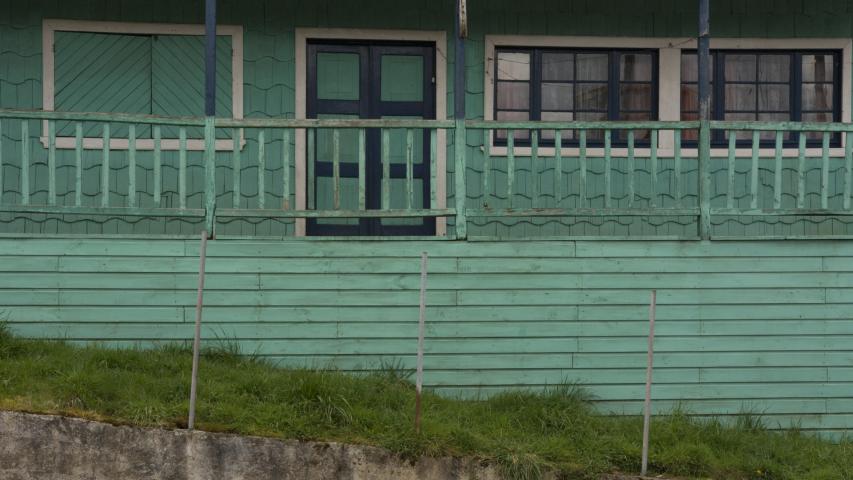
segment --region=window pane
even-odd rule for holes
[[[724,116],[724,120],[729,121],[757,121],[757,116],[753,113],[726,113]],[[735,133],[736,139],[740,140],[751,139],[752,137],[752,131],[737,131]],[[725,138],[728,139],[729,137],[730,131],[725,131]]]
[[[563,84],[543,83],[541,90],[541,106],[542,110],[569,110],[573,109],[573,84]]]
[[[790,78],[790,55],[761,55],[759,61],[759,81],[770,82],[788,82]]]
[[[682,54],[681,61],[681,82],[694,82],[698,81],[698,54]]]
[[[802,106],[803,110],[832,110],[833,106],[833,84],[803,84],[802,89]]]
[[[620,79],[624,81],[651,81],[652,77],[653,62],[651,54],[622,54],[620,57]]]
[[[598,53],[594,54],[578,54],[576,59],[577,65],[577,79],[580,80],[606,81],[608,78],[608,54],[604,53]]]
[[[606,120],[607,113],[591,112],[580,112],[576,114],[576,120],[581,121],[601,121]],[[604,137],[604,133],[603,130],[587,130],[587,139],[590,141],[602,141]]]
[[[497,86],[497,105],[498,109],[506,109],[525,110],[529,108],[530,102],[529,94],[530,92],[529,83],[525,82],[499,82]]]
[[[619,120],[632,121],[647,121],[652,120],[650,113],[620,113]],[[636,141],[648,141],[650,138],[650,130],[634,130],[634,136]],[[626,130],[620,133],[620,139],[627,141],[628,134]]]
[[[758,109],[761,111],[768,111],[777,112],[790,110],[790,89],[788,85],[759,85],[758,90],[759,94],[758,101]]]
[[[790,113],[761,113],[757,116],[759,121],[770,122],[779,122],[790,121]],[[760,140],[771,140],[775,139],[776,134],[772,131],[762,131],[760,134]],[[783,133],[783,139],[787,140],[791,138],[791,132],[789,131]]]
[[[829,82],[834,80],[834,55],[802,55],[802,73],[803,81],[810,82]]]
[[[682,84],[681,89],[681,112],[698,111],[699,104],[698,93],[698,86],[695,84]],[[684,115],[682,115],[682,119],[684,119]]]
[[[756,55],[744,54],[730,54],[725,56],[725,79],[728,81],[756,81]]]
[[[829,112],[822,112],[818,113],[806,113],[802,114],[802,122],[822,122],[824,123],[833,121],[833,114]],[[823,136],[823,132],[808,132],[805,134],[808,140],[821,140]]]
[[[529,112],[510,112],[498,111],[496,117],[498,121],[525,121],[529,120]],[[527,139],[529,136],[529,130],[514,130],[514,139]],[[497,138],[506,140],[507,136],[506,130],[497,130]]]
[[[815,113],[804,113],[802,116],[802,121],[807,122],[833,122],[833,114],[830,112],[817,112]]]
[[[606,84],[576,84],[577,93],[576,108],[580,110],[589,110],[606,111],[608,106],[608,88]]]
[[[541,117],[542,121],[572,121],[575,115],[571,112],[542,112]],[[541,139],[554,140],[554,130],[544,130],[541,133]],[[562,140],[565,140],[574,138],[573,131],[571,130],[563,130],[561,136]]]
[[[542,80],[570,81],[574,79],[574,54],[569,53],[565,54],[561,53],[542,53]]]
[[[755,110],[756,104],[755,98],[756,94],[754,85],[747,85],[735,84],[733,85],[726,85],[725,92],[725,102],[726,110]]]
[[[622,84],[620,87],[620,110],[650,111],[652,108],[652,84]]]
[[[522,52],[498,52],[497,77],[501,80],[530,80],[530,54]]]

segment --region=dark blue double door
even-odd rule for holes
[[[307,117],[312,118],[364,118],[368,119],[399,118],[435,119],[434,47],[420,44],[378,43],[329,43],[315,42],[308,44],[307,75]],[[378,236],[431,235],[435,233],[435,218],[355,218],[351,219],[308,219],[307,226],[308,235],[355,236]],[[319,129],[314,135],[313,164],[309,166],[309,207],[332,210],[334,193],[332,131]],[[354,210],[358,208],[358,132],[354,130],[340,130],[340,185],[339,200],[341,209]],[[367,209],[381,209],[383,202],[382,132],[378,129],[368,129],[366,133],[365,182],[365,204]],[[406,189],[405,129],[390,130],[390,209],[406,208]],[[414,208],[428,208],[430,193],[430,152],[429,131],[414,130]]]

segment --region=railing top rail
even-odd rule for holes
[[[769,122],[747,121],[710,121],[711,128],[717,130],[756,131],[810,132],[853,132],[853,123],[793,122]]]
[[[141,124],[149,124],[179,126],[204,126],[204,117],[172,117],[152,115],[94,112],[62,112],[39,110],[0,109],[0,119],[5,118],[32,120],[55,120],[72,121]]]
[[[379,128],[450,129],[455,127],[453,120],[403,119],[297,119],[273,118],[225,119],[215,119],[215,127],[220,128],[338,128],[345,129],[368,128]]]
[[[696,129],[700,126],[698,121],[567,121],[515,121],[467,120],[466,127],[475,129],[527,130],[531,129],[542,130],[639,130],[643,129],[660,130],[685,130]]]
[[[214,125],[218,128],[377,128],[449,129],[454,127],[454,122],[450,120],[402,119],[315,119],[255,118],[243,119],[217,118]],[[164,125],[177,126],[205,126],[205,117],[175,117],[151,115],[96,112],[64,112],[37,110],[0,109],[0,119],[6,118],[36,120],[53,120],[91,122]]]

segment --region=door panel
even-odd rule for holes
[[[308,118],[435,118],[433,74],[434,70],[434,48],[421,45],[358,44],[309,43],[308,50]],[[430,235],[435,233],[435,219],[308,219],[309,235]],[[315,135],[315,159],[309,170],[314,172],[315,179],[308,192],[317,208],[333,208],[332,131],[318,131]],[[356,131],[341,131],[341,209],[356,209],[358,205],[358,136]],[[390,131],[390,161],[391,209],[406,209],[406,185],[405,128]],[[382,205],[382,191],[381,132],[376,129],[366,131],[366,204],[368,209],[379,209]],[[429,169],[423,159],[429,159],[428,131],[416,130],[414,134],[413,169],[414,186],[413,209],[429,205]]]

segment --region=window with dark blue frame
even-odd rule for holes
[[[712,51],[712,119],[735,121],[776,121],[839,122],[841,117],[841,76],[840,53],[835,51],[725,50]],[[684,121],[698,119],[697,57],[695,52],[686,52],[682,54],[681,117]],[[752,132],[736,132],[737,145],[751,145]],[[727,133],[716,131],[711,140],[716,146],[725,146],[728,142]],[[785,132],[784,146],[791,147],[798,145],[799,137],[796,132]],[[772,146],[775,142],[775,132],[761,132],[760,137],[763,146]],[[806,133],[808,144],[812,146],[821,144],[822,133]],[[696,141],[697,133],[693,131],[683,134],[686,141]],[[840,146],[840,134],[831,137],[832,146]]]
[[[657,50],[556,49],[552,48],[497,48],[495,66],[494,119],[501,121],[585,121],[630,120],[637,121],[657,119],[658,89]],[[577,144],[577,131],[565,131],[561,134],[563,145]],[[602,144],[604,131],[590,131],[587,138],[590,145]],[[514,133],[515,143],[524,145],[530,142],[529,131],[521,130]],[[554,131],[541,131],[541,145],[553,145]],[[649,131],[635,131],[636,144],[648,143],[650,135]],[[626,142],[625,132],[613,132],[613,143],[618,145]],[[496,131],[496,144],[506,144],[507,131]]]

